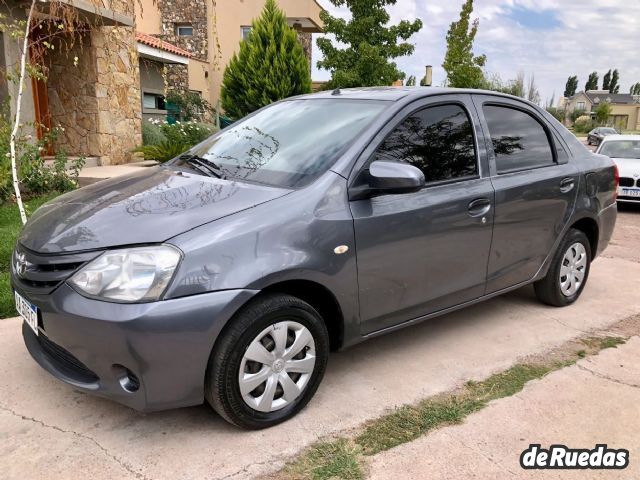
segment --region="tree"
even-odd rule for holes
[[[630,89],[630,94],[635,95],[640,95],[640,82],[636,82],[638,83],[633,84]]]
[[[549,113],[554,117],[560,122],[564,122],[565,118],[565,111],[552,106],[548,106],[546,109],[548,113]]]
[[[466,0],[462,7],[459,20],[451,23],[446,37],[447,43],[447,51],[442,65],[447,74],[447,83],[449,87],[470,88],[481,88],[485,86],[485,80],[482,68],[486,62],[486,55],[474,56],[473,51],[473,44],[480,22],[475,18],[470,24],[470,17],[473,10],[473,0]]]
[[[617,69],[614,69],[611,78],[610,84],[608,89],[610,93],[619,93],[619,89],[620,87],[618,83],[619,79],[619,74]],[[603,89],[607,89],[604,87],[603,85]]]
[[[248,38],[240,43],[240,51],[232,57],[224,72],[221,93],[222,105],[227,115],[233,118],[240,118],[275,101],[294,95],[311,92],[310,68],[303,48],[298,40],[296,31],[288,26],[285,14],[277,5],[275,0],[266,0],[261,16],[252,22],[252,28]]]
[[[535,78],[532,72],[528,85],[527,94],[527,100],[535,104],[539,104],[541,99],[539,91],[535,82]]]
[[[602,89],[605,90],[610,90],[611,76],[612,72],[610,68],[604,76],[603,79]]]
[[[410,75],[412,76],[409,76],[405,84],[407,86],[415,86],[416,84],[416,78],[414,75]]]
[[[574,75],[569,77],[566,84],[564,93],[564,97],[570,97],[574,95],[575,95],[578,85],[578,77]]]
[[[324,24],[325,33],[334,35],[337,41],[346,46],[335,45],[330,38],[322,37],[317,40],[317,44],[324,58],[316,63],[318,68],[331,71],[331,79],[324,85],[327,89],[351,87],[391,85],[394,81],[405,78],[405,74],[400,71],[392,59],[412,54],[415,47],[406,41],[422,28],[422,21],[418,19],[412,22],[404,20],[395,25],[387,25],[390,17],[384,7],[395,4],[397,0],[328,0],[335,6],[346,5],[351,14],[350,21],[335,17],[325,11],[320,12],[320,17]]]
[[[612,108],[609,102],[603,101],[598,106],[595,111],[595,118],[599,124],[605,124],[609,118],[610,114],[611,114]]]
[[[595,72],[590,73],[587,81],[585,85],[585,91],[590,90],[597,90],[598,88],[598,82],[599,78],[597,72],[593,71]]]

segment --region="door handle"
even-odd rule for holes
[[[491,203],[490,199],[486,198],[479,198],[470,202],[468,206],[468,212],[469,216],[474,217],[481,217],[488,213],[491,207]]]
[[[563,193],[567,193],[571,191],[574,187],[575,183],[574,179],[571,177],[570,177],[563,179],[560,183],[560,191]]]

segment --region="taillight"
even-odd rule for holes
[[[617,164],[614,163],[614,189],[615,187],[614,194],[614,201],[617,200],[618,193],[618,189],[620,181],[619,170]]]

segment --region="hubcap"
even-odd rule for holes
[[[312,334],[306,327],[295,321],[282,321],[269,326],[257,335],[249,345],[241,361],[238,377],[240,392],[245,403],[253,409],[263,412],[271,412],[284,408],[300,396],[312,375],[315,364],[315,344]]]
[[[580,288],[584,280],[587,264],[587,255],[585,247],[581,243],[577,242],[569,247],[564,256],[560,270],[560,285],[562,294],[568,297],[574,295]]]

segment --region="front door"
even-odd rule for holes
[[[356,241],[361,325],[362,334],[367,334],[477,298],[484,293],[493,219],[494,192],[484,164],[476,142],[474,122],[477,118],[467,94],[424,100],[405,109],[379,138],[384,139],[364,153],[369,156],[360,173],[366,172],[367,164],[375,160],[389,160],[409,163],[421,169],[425,175],[426,187],[414,193],[388,194],[351,202]]]
[[[576,198],[580,177],[575,166],[571,163],[559,137],[539,116],[536,111],[524,103],[519,101],[487,96],[474,96],[487,135],[492,179],[496,194],[493,239],[487,277],[487,293],[493,293],[530,280],[536,275],[570,218]]]

